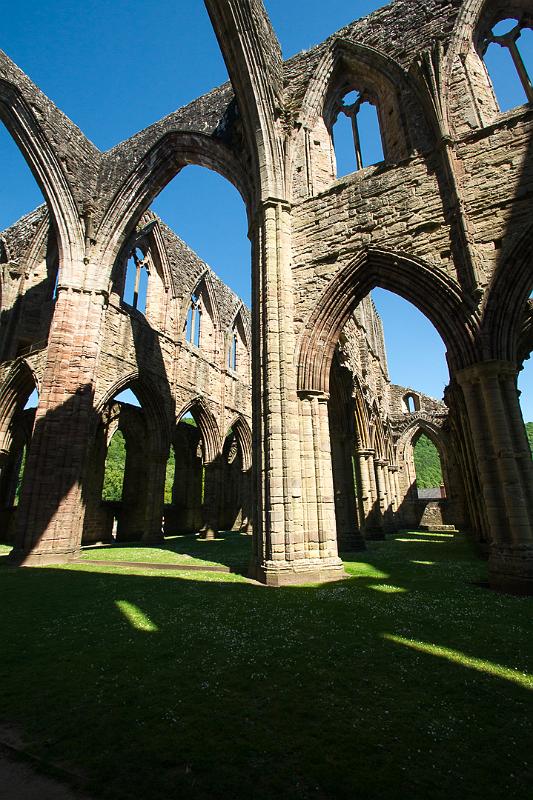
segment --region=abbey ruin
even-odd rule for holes
[[[156,542],[171,534],[192,530],[209,539],[219,530],[239,530],[252,535],[251,576],[272,586],[339,579],[344,573],[339,553],[404,527],[452,526],[468,532],[486,557],[492,587],[525,594],[533,590],[533,467],[518,400],[517,375],[533,347],[532,174],[533,87],[515,42],[533,22],[527,0],[398,0],[285,62],[262,0],[205,0],[231,81],[103,153],[0,51],[0,117],[30,165],[47,203],[0,234],[0,520],[2,541],[13,543],[12,561],[26,566],[75,559],[82,545],[111,539]],[[252,249],[252,312],[149,208],[167,183],[189,163],[215,170],[237,187],[246,205]],[[433,324],[445,342],[450,378],[443,403],[389,381],[382,326],[369,295],[378,286],[410,300]],[[501,113],[483,57],[497,22],[510,17],[517,26],[497,44],[510,50],[529,103]],[[442,459],[444,486],[442,499],[418,499],[412,447],[422,433],[435,442]],[[107,449],[117,429],[127,444],[122,503],[101,500]],[[362,163],[356,116],[365,102],[377,109],[384,161],[368,167]],[[333,129],[341,112],[351,120],[354,133],[354,172],[338,178]],[[164,499],[165,470],[171,449],[176,463],[171,503]],[[138,408],[116,399],[126,388],[135,392]],[[18,506],[13,500],[24,451],[25,467]],[[35,388],[39,396],[37,409],[24,408]]]

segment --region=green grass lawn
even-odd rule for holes
[[[448,535],[406,533],[346,558],[347,580],[341,583],[274,590],[250,583],[238,574],[155,571],[81,563],[64,567],[23,569],[0,566],[1,619],[0,682],[0,730],[12,725],[28,752],[84,773],[94,797],[157,800],[172,798],[266,798],[371,799],[528,798],[531,790],[532,728],[531,624],[533,600],[492,593],[478,584],[486,575],[486,565],[475,558],[462,538]],[[227,538],[201,546],[205,561],[221,563],[249,547],[249,540]],[[192,544],[170,542],[168,552],[191,554]],[[142,560],[142,550],[135,547],[135,560]]]
[[[220,533],[217,539],[209,541],[201,539],[194,535],[173,536],[166,538],[164,544],[147,547],[141,543],[114,544],[109,546],[86,547],[81,554],[81,560],[135,561],[190,565],[224,566],[246,572],[250,560],[251,544],[251,537],[243,534],[235,533]]]

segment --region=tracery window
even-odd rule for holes
[[[340,101],[337,107],[334,120],[333,133],[335,153],[337,164],[337,177],[359,170],[384,160],[381,132],[376,105],[368,93],[361,91],[352,90],[345,94]]]
[[[525,13],[520,19],[512,18],[501,19],[484,35],[481,45],[481,53],[491,79],[501,112],[505,111],[527,102],[533,102],[533,86],[531,80],[531,71],[533,67],[533,17]]]
[[[202,315],[202,310],[200,297],[198,293],[194,292],[191,296],[191,300],[187,315],[185,329],[185,337],[188,342],[200,348],[201,325]]]

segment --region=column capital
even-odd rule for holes
[[[366,456],[364,457],[370,456],[375,454],[375,450],[373,449],[360,449],[356,451],[356,455],[361,456]]]
[[[489,360],[491,361],[478,362],[460,370],[455,373],[455,377],[461,387],[465,387],[466,385],[479,382],[485,379],[495,377],[512,378],[516,377],[518,370],[517,365],[513,362],[501,360]]]

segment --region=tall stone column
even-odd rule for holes
[[[377,500],[383,527],[386,530],[389,526],[389,521],[387,517],[388,505],[387,488],[385,478],[386,461],[382,459],[375,459],[374,461],[376,478]]]
[[[361,501],[364,518],[364,523],[363,530],[365,539],[384,539],[383,524],[383,520],[379,503],[377,490],[374,457],[375,451],[371,449],[366,449],[357,451],[359,467],[361,475],[361,482],[362,494]]]
[[[253,354],[253,379],[252,384],[253,418],[255,518],[254,523],[254,550],[251,571],[254,576],[268,584],[275,585],[336,579],[343,574],[342,563],[338,557],[335,530],[327,401],[325,396],[310,396],[298,400],[296,389],[294,310],[291,267],[290,206],[284,201],[271,198],[263,201],[252,230]],[[306,497],[302,488],[302,456],[305,463]],[[311,445],[314,455],[307,451]]]
[[[161,452],[155,450],[150,453],[147,474],[146,501],[146,509],[142,541],[146,543],[159,543],[164,540],[163,527],[164,500],[166,469],[168,458],[168,450]]]
[[[212,461],[205,464],[204,483],[204,487],[203,514],[204,524],[200,532],[200,537],[209,540],[216,538],[219,532],[221,507],[223,488],[223,470],[220,458],[219,456]]]
[[[81,542],[84,506],[82,488],[88,453],[93,415],[94,386],[106,297],[106,292],[59,286],[50,334],[45,367],[31,444],[29,449],[18,513],[16,541],[11,558],[18,563],[48,563],[66,560],[76,555]]]
[[[490,532],[489,553],[489,578],[492,587],[519,593],[533,593],[533,465],[518,400],[515,365],[508,362],[491,361],[473,365],[459,372],[456,377],[463,391],[468,419]]]
[[[330,426],[331,450],[335,504],[335,515],[336,519],[338,548],[342,551],[352,551],[364,549],[365,546],[359,528],[357,504],[352,453],[352,439],[350,435],[337,431],[334,436]]]

